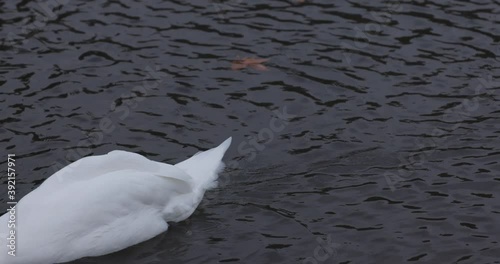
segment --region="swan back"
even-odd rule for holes
[[[45,264],[65,262],[88,256],[98,256],[114,252],[152,238],[168,229],[168,222],[179,222],[190,216],[202,200],[205,190],[215,185],[217,174],[223,167],[222,158],[231,142],[231,137],[217,147],[197,154],[187,160],[175,165],[171,165],[149,160],[141,155],[124,151],[113,151],[105,155],[82,158],[57,172],[50,177],[36,189],[22,198],[16,206],[16,241],[19,245],[16,257],[9,256],[7,246],[0,247],[0,264]],[[9,214],[5,214],[0,217],[0,236],[3,240],[8,237],[10,230],[8,228]]]

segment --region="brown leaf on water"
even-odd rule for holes
[[[232,62],[231,70],[238,70],[250,67],[256,70],[264,71],[268,68],[261,63],[263,63],[269,60],[268,59],[254,58],[242,58],[244,59],[239,59]]]
[[[265,71],[267,70],[267,67],[261,64],[250,64],[249,66],[254,69],[256,70]]]

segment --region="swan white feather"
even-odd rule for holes
[[[36,189],[22,198],[16,206],[16,256],[7,255],[9,250],[6,246],[6,239],[10,231],[8,227],[8,214],[4,214],[0,219],[0,233],[5,245],[0,247],[0,264],[45,264],[66,262],[89,256],[98,256],[118,251],[154,237],[168,229],[168,222],[182,221],[191,215],[201,201],[206,190],[215,186],[217,175],[223,165],[221,159],[232,142],[230,138],[217,147],[200,153],[180,163],[173,165],[152,161],[138,154],[122,151],[113,151],[105,155],[85,157],[67,166],[54,174]]]

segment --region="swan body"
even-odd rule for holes
[[[231,142],[230,138],[217,147],[197,154],[183,162],[173,165],[152,161],[138,154],[124,151],[113,151],[105,155],[85,157],[65,167],[48,178],[44,183],[21,199],[15,207],[16,245],[15,257],[8,254],[11,249],[6,246],[11,230],[8,225],[10,214],[6,213],[0,219],[0,232],[2,243],[0,250],[0,264],[47,264],[67,262],[84,257],[104,255],[121,250],[154,237],[168,229],[168,222],[182,221],[191,215],[201,201],[206,190],[215,187],[218,173],[223,167],[221,160]]]

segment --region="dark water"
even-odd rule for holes
[[[140,153],[153,160],[176,163],[233,135],[233,144],[225,159],[229,166],[221,176],[220,187],[207,193],[203,202],[190,220],[172,225],[169,231],[147,242],[108,256],[82,260],[77,263],[500,263],[500,205],[498,194],[500,186],[500,109],[500,1],[416,1],[393,2],[361,1],[227,1],[219,3],[208,1],[60,1],[62,5],[43,9],[45,1],[1,1],[0,128],[0,150],[17,155],[19,198],[38,186],[58,168],[84,155],[102,154],[117,148]],[[268,58],[268,72],[251,69],[231,71],[231,62],[239,57]],[[0,194],[1,209],[6,208],[7,185],[4,179]],[[5,157],[1,160],[2,171],[6,171]]]

